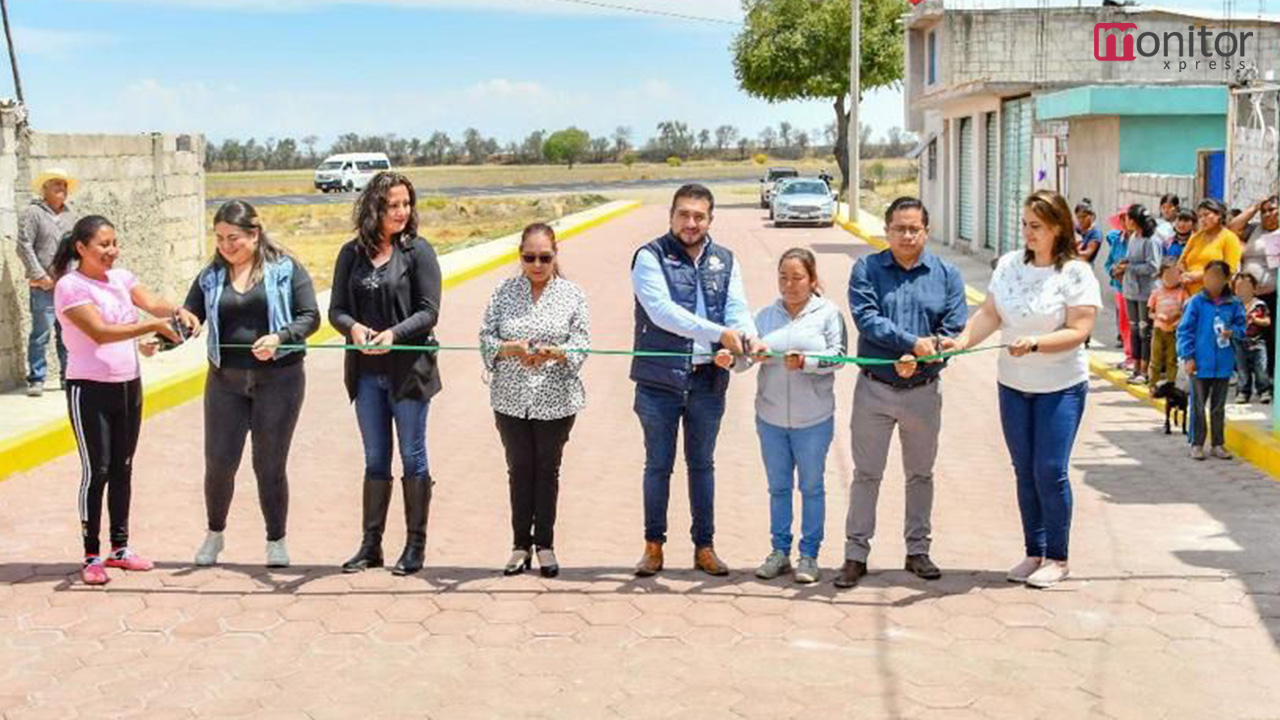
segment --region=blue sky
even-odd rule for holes
[[[574,123],[594,134],[609,134],[619,125],[632,127],[638,140],[647,139],[661,120],[681,120],[698,129],[732,123],[754,139],[762,128],[786,121],[811,133],[833,121],[834,111],[824,102],[772,104],[750,98],[736,88],[729,48],[735,27],[599,10],[553,0],[48,0],[8,0],[26,95],[38,130],[78,132],[201,131],[212,139],[320,136],[323,143],[347,131],[422,137],[439,128],[456,137],[470,125],[503,141],[518,140],[534,129],[557,129]],[[738,0],[612,0],[623,4],[738,21],[742,15]],[[903,121],[899,90],[871,92],[861,111],[877,136]],[[1221,10],[1206,0],[1166,0],[1161,5]],[[12,95],[10,74],[0,71],[0,95]],[[981,1],[1007,6],[1012,0],[949,0],[948,7]],[[1238,12],[1247,15],[1265,8],[1250,0]]]
[[[213,138],[319,135],[324,141],[346,131],[424,137],[437,128],[456,136],[470,125],[505,142],[541,128],[554,129],[575,124],[594,134],[609,134],[619,125],[631,126],[638,140],[648,139],[659,120],[682,120],[697,129],[732,123],[754,138],[763,127],[786,121],[811,132],[831,123],[835,114],[826,102],[771,104],[748,97],[736,88],[729,49],[735,27],[605,12],[549,0],[383,0],[359,4],[329,0],[9,0],[24,88],[36,128],[48,131],[101,132],[196,131]],[[741,15],[737,0],[633,0],[634,5],[737,20]],[[891,90],[869,97],[864,118],[880,132],[903,121],[900,93]],[[0,73],[0,95],[13,94],[8,72]]]

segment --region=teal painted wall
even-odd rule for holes
[[[1094,115],[1116,115],[1120,116],[1151,115],[1227,115],[1229,92],[1225,86],[1123,86],[1084,86],[1041,95],[1036,98],[1036,113],[1039,120],[1064,119],[1075,116]]]
[[[1123,173],[1185,174],[1195,175],[1196,170],[1196,151],[1207,149],[1226,149],[1226,119],[1225,114],[1219,115],[1146,116],[1120,116],[1119,121],[1120,138],[1119,157],[1119,170]]]

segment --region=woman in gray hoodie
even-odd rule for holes
[[[1162,260],[1162,242],[1156,233],[1157,222],[1150,212],[1140,204],[1129,205],[1119,219],[1128,238],[1128,252],[1126,258],[1121,264],[1123,268],[1122,293],[1126,303],[1130,325],[1130,343],[1134,359],[1134,371],[1129,380],[1132,384],[1145,384],[1153,335],[1148,303],[1158,275]]]
[[[756,572],[761,579],[772,579],[792,569],[790,555],[793,539],[793,493],[797,477],[802,500],[800,558],[795,567],[795,582],[810,583],[819,581],[818,554],[824,534],[825,502],[824,475],[826,458],[833,436],[835,404],[834,374],[844,363],[819,358],[825,356],[843,356],[847,349],[847,328],[839,308],[821,295],[814,254],[805,248],[794,248],[781,255],[778,279],[781,298],[757,312],[755,319],[762,340],[774,354],[754,364],[760,365],[756,403],[756,423],[768,482],[773,550]],[[732,359],[722,352],[718,362],[724,365]],[[745,370],[748,363],[739,363],[736,369]]]

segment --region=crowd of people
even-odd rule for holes
[[[1193,421],[1189,438],[1194,459],[1231,458],[1225,446],[1225,409],[1232,384],[1236,387],[1235,403],[1271,403],[1273,395],[1270,356],[1275,345],[1276,270],[1280,265],[1280,202],[1274,194],[1242,210],[1229,210],[1219,201],[1205,198],[1192,209],[1182,207],[1179,196],[1167,194],[1161,198],[1157,215],[1141,205],[1129,205],[1107,219],[1105,268],[1115,300],[1119,343],[1125,355],[1120,367],[1129,371],[1131,384],[1149,384],[1153,392],[1160,384],[1184,382],[1190,392]],[[1081,257],[1090,262],[1101,252],[1103,239],[1092,203],[1086,199],[1075,207],[1077,243]]]
[[[636,249],[629,269],[634,300],[633,407],[642,431],[645,456],[641,477],[644,547],[634,574],[649,577],[664,570],[670,484],[681,431],[689,483],[693,567],[712,576],[730,572],[715,550],[715,453],[731,377],[756,372],[756,426],[770,513],[770,551],[754,573],[766,581],[788,574],[798,583],[818,582],[824,533],[826,460],[835,432],[835,372],[857,368],[850,432],[854,466],[837,587],[854,587],[867,573],[879,493],[895,428],[903,449],[905,569],[926,580],[942,575],[931,558],[934,475],[942,419],[943,377],[951,354],[975,348],[999,331],[1003,339],[995,380],[1001,426],[1012,461],[1024,550],[1007,578],[1035,587],[1050,587],[1067,577],[1073,497],[1067,468],[1089,392],[1086,350],[1103,298],[1090,264],[1102,245],[1088,202],[1074,209],[1056,192],[1036,191],[1022,204],[1024,246],[998,259],[985,302],[970,313],[960,270],[928,249],[929,211],[919,199],[900,197],[884,213],[888,248],[857,260],[845,290],[858,335],[855,356],[883,364],[850,364],[845,314],[824,292],[813,252],[792,247],[776,260],[777,297],[753,312],[744,289],[741,259],[711,236],[716,200],[706,187],[688,184],[675,192],[664,234]],[[41,196],[24,218],[22,239],[35,310],[51,304],[57,317],[33,330],[32,356],[51,328],[62,327],[68,408],[82,463],[80,502],[86,584],[105,584],[109,567],[142,572],[152,564],[131,550],[128,528],[132,463],[140,434],[142,400],[138,358],[202,335],[207,345],[208,377],[204,397],[206,537],[194,555],[196,566],[215,565],[222,550],[236,472],[249,436],[265,529],[267,566],[288,566],[288,456],[306,390],[306,339],[318,330],[322,316],[307,269],[269,236],[255,208],[243,201],[228,202],[214,215],[215,251],[179,305],[156,296],[123,267],[116,231],[108,218],[87,215],[71,224],[65,198],[75,182],[63,172],[39,178]],[[417,198],[408,177],[385,171],[372,180],[353,208],[353,238],[338,252],[327,317],[347,342],[343,381],[362,437],[364,460],[359,548],[341,569],[356,573],[384,566],[383,537],[393,490],[393,453],[399,454],[407,540],[391,572],[407,576],[423,568],[433,487],[426,432],[431,400],[441,391],[435,330],[441,321],[441,270],[435,251],[418,233]],[[519,246],[519,274],[497,284],[478,326],[479,354],[508,471],[512,552],[501,572],[558,574],[555,533],[561,459],[587,395],[580,373],[592,344],[589,299],[583,289],[562,275],[554,228],[536,223],[524,229]],[[1251,262],[1218,206],[1202,202],[1195,233],[1172,198],[1158,219],[1136,206],[1114,219],[1107,252],[1132,357],[1135,380],[1165,381],[1181,358],[1203,396],[1220,402],[1236,351],[1222,340],[1245,341],[1267,328],[1266,280],[1245,273],[1229,288],[1240,262]],[[1259,213],[1262,236],[1276,233],[1274,197],[1228,222],[1241,228]],[[1242,376],[1266,394],[1265,352],[1241,355]],[[99,536],[104,497],[109,517],[110,552],[103,552]],[[33,360],[30,382],[43,384],[43,367]],[[798,528],[792,501],[801,496]]]

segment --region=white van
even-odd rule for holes
[[[327,158],[317,167],[314,177],[315,188],[323,192],[338,191],[361,191],[378,172],[392,169],[389,159],[385,153],[347,153],[334,155]]]

